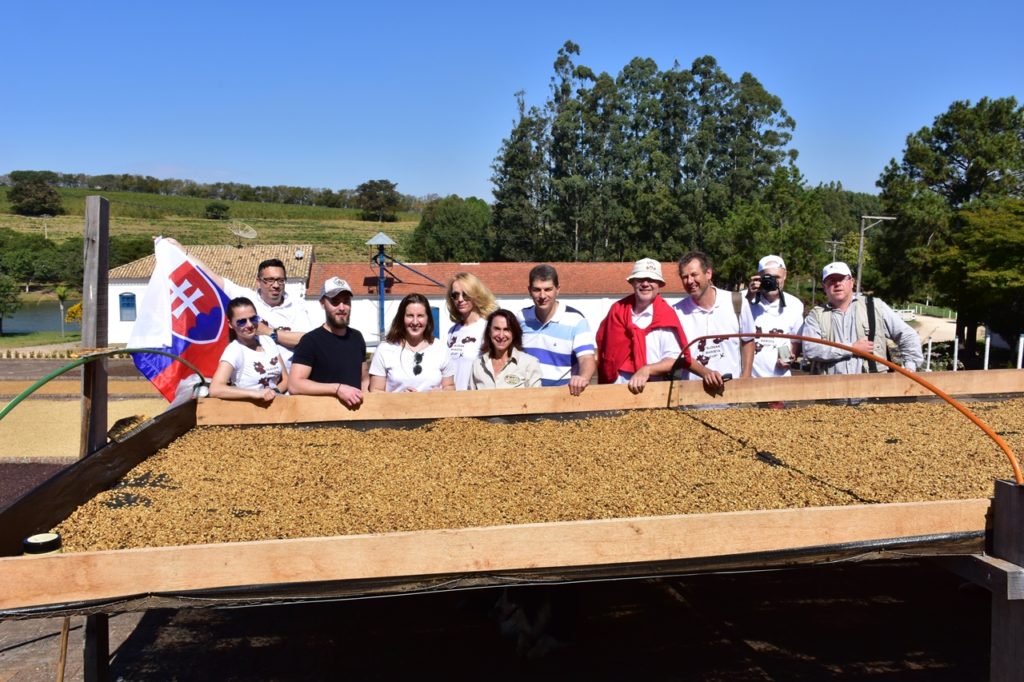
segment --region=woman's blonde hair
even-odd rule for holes
[[[449,314],[450,320],[457,323],[462,321],[451,295],[453,290],[453,284],[457,281],[461,283],[464,292],[469,295],[470,299],[482,317],[486,317],[499,308],[497,302],[492,293],[481,280],[472,273],[461,272],[456,274],[449,280],[446,292],[446,303]]]

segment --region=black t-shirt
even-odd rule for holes
[[[357,388],[361,388],[362,368],[366,352],[366,346],[362,334],[350,326],[344,336],[335,335],[321,326],[304,334],[294,350],[292,364],[306,365],[311,368],[309,379],[321,383],[341,383]]]

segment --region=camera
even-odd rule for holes
[[[779,289],[778,279],[776,275],[768,274],[760,274],[760,290],[766,292],[775,291]]]

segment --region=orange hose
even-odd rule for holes
[[[707,339],[740,338],[753,338],[758,337],[781,338],[825,345],[848,351],[857,356],[880,363],[916,382],[954,407],[981,429],[1006,455],[1012,468],[1016,485],[1024,485],[1024,478],[1018,458],[1005,440],[964,405],[930,382],[890,361],[856,349],[847,345],[823,339],[789,334],[755,332],[757,333],[737,333],[709,335],[697,338],[687,344],[687,349],[696,342]]]

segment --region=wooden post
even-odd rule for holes
[[[108,336],[108,257],[109,235],[109,201],[99,196],[87,196],[86,203],[84,246],[84,261],[82,327],[81,345],[83,349],[106,347]],[[106,358],[84,365],[82,385],[82,427],[80,445],[80,459],[105,446],[107,429],[107,367]]]
[[[84,656],[83,677],[85,682],[106,682],[109,678],[109,616],[105,613],[86,616],[84,643]]]
[[[990,679],[994,682],[1024,681],[1024,600],[1007,598],[1007,593],[994,592],[992,598],[991,623]],[[1011,481],[996,481],[992,512],[992,555],[1018,566],[1024,566],[1024,486],[1019,486]]]
[[[107,347],[108,334],[108,258],[109,236],[109,201],[99,196],[87,196],[86,201],[84,244],[84,259],[82,329],[81,344],[83,349]],[[80,458],[84,458],[105,446],[108,423],[107,401],[108,391],[106,358],[83,365],[82,381],[82,424],[80,444]],[[109,642],[108,617],[105,613],[86,616],[84,647],[84,679],[88,682],[105,682],[109,677]]]

